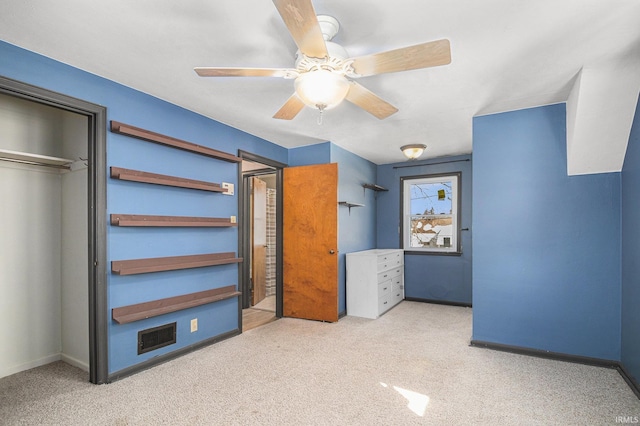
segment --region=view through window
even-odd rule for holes
[[[460,173],[441,175],[427,175],[402,178],[403,200],[403,249],[425,252],[459,253],[459,187]]]

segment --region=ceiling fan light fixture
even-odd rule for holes
[[[342,102],[346,96],[349,90],[349,83],[345,76],[329,70],[323,69],[319,69],[304,73],[297,77],[294,84],[296,93],[301,100],[307,105],[322,111],[333,108]]]
[[[409,144],[403,146],[400,148],[404,155],[410,160],[414,160],[420,157],[423,153],[427,146],[423,144]]]

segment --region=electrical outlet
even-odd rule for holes
[[[238,221],[237,220],[236,216],[230,216],[230,223],[234,224]]]
[[[198,322],[197,318],[191,320],[191,331],[192,333],[197,331],[198,329]]]
[[[234,184],[225,182],[222,182],[221,186],[226,189],[226,192],[222,192],[223,195],[234,195]]]

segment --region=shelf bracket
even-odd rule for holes
[[[366,206],[364,204],[354,203],[346,201],[339,201],[338,203],[339,205],[348,207],[349,211],[349,216],[352,207],[362,207]]]
[[[388,191],[388,189],[379,185],[375,184],[374,184],[364,183],[366,184],[362,184],[364,193],[366,196],[366,189],[370,189],[374,191],[374,198],[377,198],[377,193],[383,191]]]

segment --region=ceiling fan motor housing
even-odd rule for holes
[[[320,27],[322,33],[325,41],[331,41],[338,31],[340,27],[339,23],[336,18],[328,15],[318,15],[317,17]]]
[[[349,57],[347,51],[339,44],[329,41],[325,41],[329,58],[310,58],[301,53],[298,49],[296,53],[296,58],[295,67],[300,71],[308,71],[306,62],[312,62],[313,64],[326,63],[328,64],[333,63],[337,64],[340,63]]]
[[[326,15],[318,15],[317,17],[325,43],[328,55],[328,58],[310,58],[301,53],[299,49],[296,53],[296,60],[295,64],[296,68],[299,72],[306,72],[319,65],[327,64],[321,68],[341,71],[343,61],[349,57],[345,48],[338,44],[331,41],[339,30],[340,26],[338,21],[333,17]]]

